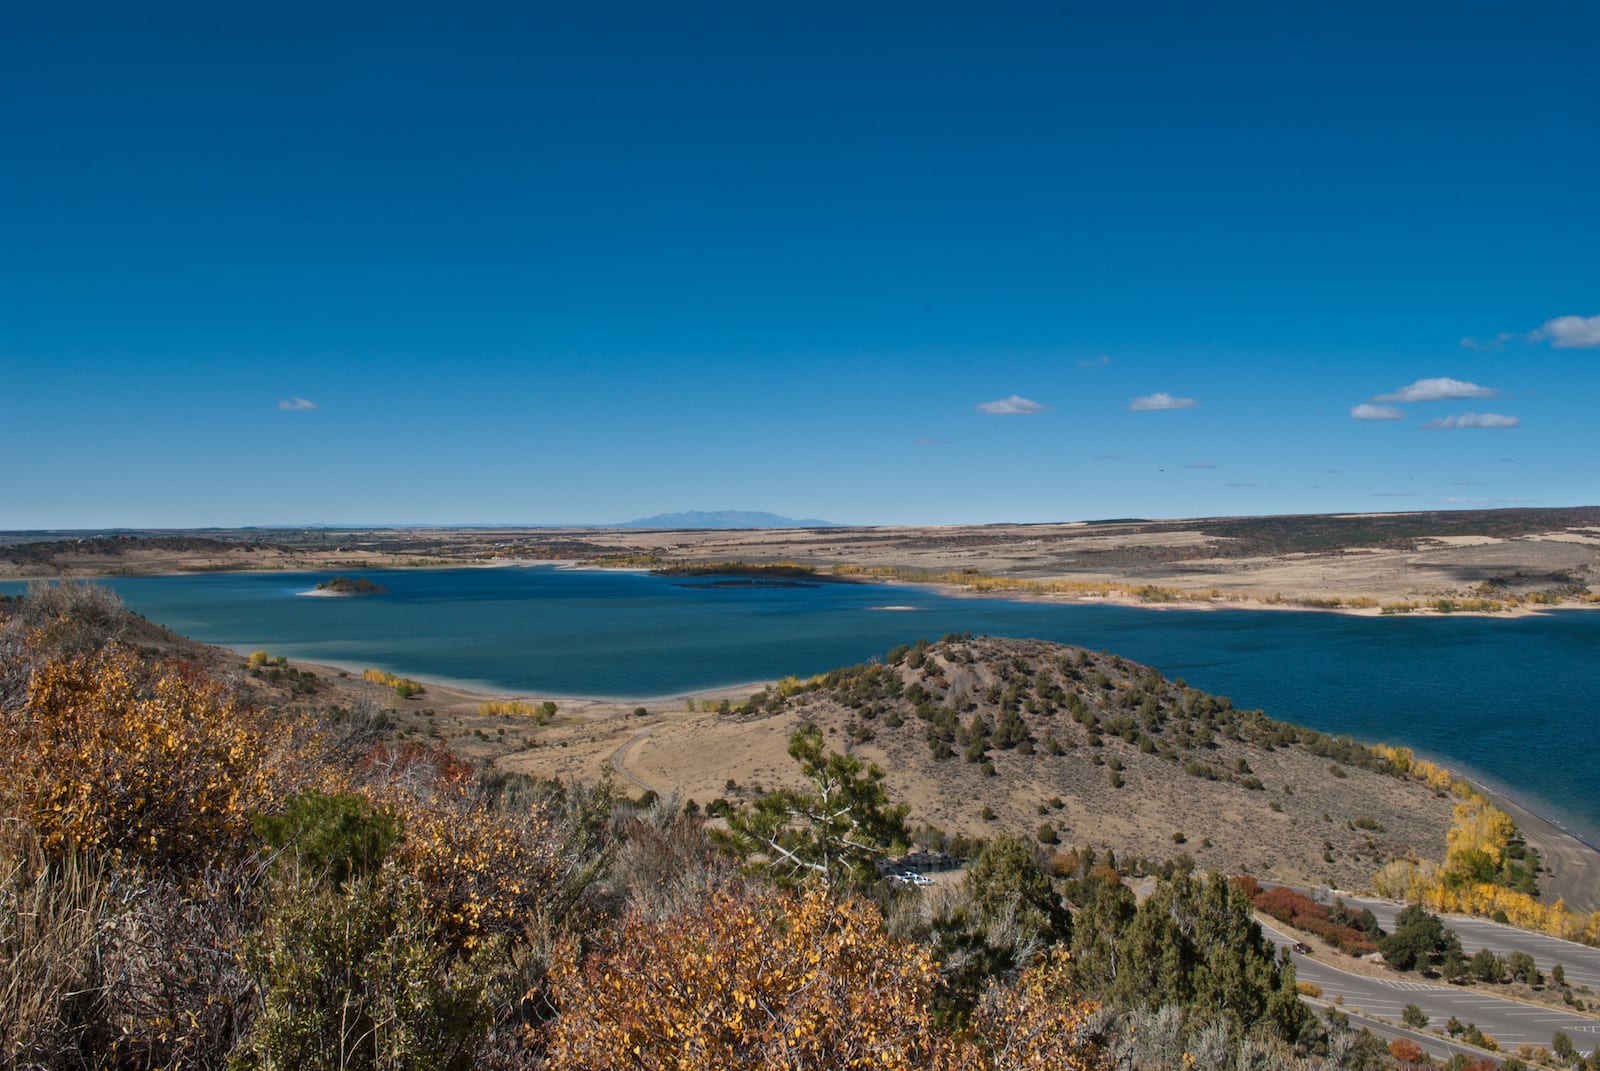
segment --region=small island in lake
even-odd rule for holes
[[[389,589],[366,578],[335,577],[325,581],[319,581],[316,585],[316,592],[332,595],[351,596],[383,595]]]

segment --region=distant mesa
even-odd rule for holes
[[[677,529],[759,529],[840,527],[837,523],[815,519],[794,519],[761,511],[721,510],[717,511],[691,511],[662,514],[629,521],[616,526],[623,528]]]

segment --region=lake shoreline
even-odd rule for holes
[[[1492,804],[1510,816],[1525,840],[1540,853],[1542,864],[1550,871],[1540,877],[1541,900],[1551,903],[1562,899],[1572,911],[1600,911],[1600,831],[1571,826],[1559,814],[1525,798],[1487,775],[1436,756],[1430,758],[1449,770],[1455,780],[1468,782]],[[538,704],[547,700],[557,704],[562,718],[601,725],[618,723],[640,708],[654,708],[654,716],[689,715],[684,704],[728,701],[735,704],[777,681],[757,681],[681,693],[639,697],[516,692],[482,683],[395,671],[424,685],[425,691],[415,699],[394,699],[395,709],[412,712],[435,707],[460,710],[477,709],[481,704],[512,701]],[[350,663],[293,659],[293,664],[328,678],[346,675],[360,681],[363,669]],[[1403,741],[1376,741],[1394,746],[1406,746]],[[1437,846],[1442,859],[1445,845]]]
[[[1289,722],[1363,740],[1407,743],[1477,782],[1532,786],[1554,802],[1525,808],[1575,830],[1600,828],[1582,807],[1597,797],[1583,789],[1593,778],[1565,759],[1589,738],[1574,722],[1594,681],[1584,655],[1594,641],[1593,618],[1545,613],[1521,629],[1469,622],[1399,626],[1335,624],[1337,617],[1281,616],[1272,620],[1250,610],[1296,608],[1235,602],[1179,605],[965,590],[953,585],[863,578],[822,593],[702,595],[634,567],[622,570],[541,563],[497,565],[500,575],[463,567],[391,570],[396,600],[307,600],[294,597],[320,575],[257,570],[106,578],[139,612],[243,653],[259,649],[318,662],[353,676],[373,667],[480,696],[529,695],[561,702],[683,709],[686,698],[742,700],[772,680],[866,662],[916,638],[966,633],[1041,639],[1115,652]],[[211,590],[239,592],[220,624],[203,624],[184,607]],[[1504,703],[1484,698],[1514,695],[1533,705],[1521,730],[1507,731]],[[496,606],[516,607],[526,599],[541,624],[521,632],[518,617],[485,617]],[[1144,609],[1236,610],[1198,618],[1135,614]],[[446,648],[412,641],[432,627]],[[1360,703],[1360,688],[1381,690],[1381,702]],[[139,592],[171,591],[168,601],[146,602]],[[1292,659],[1277,673],[1263,655]]]
[[[1327,614],[1361,618],[1414,619],[1479,617],[1488,619],[1517,620],[1563,612],[1600,610],[1600,602],[1566,602],[1533,606],[1521,605],[1495,610],[1464,609],[1445,611],[1426,606],[1386,613],[1381,606],[1318,606],[1291,600],[1322,597],[1311,593],[1269,600],[1251,596],[1184,597],[1167,600],[1144,599],[1128,594],[1080,594],[1017,590],[976,591],[963,583],[856,574],[836,574],[820,570],[810,579],[817,583],[842,583],[927,589],[954,598],[998,600],[1056,605],[1110,606],[1139,610],[1183,612],[1246,611]],[[85,582],[152,577],[186,577],[208,575],[306,575],[345,572],[376,573],[407,573],[417,569],[460,570],[539,568],[567,571],[648,575],[670,578],[675,572],[650,566],[616,566],[577,561],[498,560],[383,564],[359,568],[341,567],[173,569],[130,572],[86,571],[68,576],[7,576],[0,584],[47,582]],[[297,594],[339,596],[356,593],[307,591]],[[1446,596],[1468,602],[1476,596]]]

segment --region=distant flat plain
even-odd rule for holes
[[[1600,506],[1571,508],[1080,522],[1020,525],[714,530],[654,530],[590,528],[467,528],[269,529],[95,533],[0,533],[0,578],[21,578],[265,569],[325,569],[488,564],[515,561],[636,563],[641,566],[730,561],[755,563],[791,561],[823,571],[839,569],[971,583],[983,577],[1033,585],[1082,585],[1085,590],[1055,594],[1150,604],[1177,593],[1185,607],[1215,602],[1262,606],[1340,601],[1347,612],[1379,613],[1378,605],[1351,609],[1349,602],[1424,604],[1438,599],[1556,600],[1580,607],[1600,579]]]

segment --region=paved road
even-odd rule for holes
[[[1485,1050],[1463,1044],[1450,1038],[1393,1024],[1379,1018],[1341,1007],[1337,1009],[1349,1019],[1351,1027],[1356,1030],[1365,1029],[1387,1042],[1400,1038],[1405,1038],[1414,1042],[1434,1056],[1444,1060],[1458,1054],[1473,1058],[1485,1056]],[[1323,1011],[1334,1006],[1326,1002],[1309,999],[1305,1002]]]
[[[1600,948],[1594,948],[1480,919],[1456,916],[1443,916],[1444,925],[1458,933],[1467,956],[1487,947],[1503,957],[1516,950],[1531,955],[1546,975],[1555,964],[1561,964],[1569,984],[1585,985],[1600,992]],[[1396,916],[1404,905],[1382,900],[1345,896],[1344,901],[1348,907],[1371,909],[1385,931],[1393,931]]]
[[[1556,1030],[1566,1031],[1578,1049],[1587,1053],[1600,1046],[1600,1018],[1529,1004],[1446,985],[1405,977],[1377,978],[1349,973],[1317,958],[1292,952],[1297,980],[1319,985],[1326,1000],[1336,1001],[1342,1011],[1356,1011],[1400,1023],[1403,1007],[1412,1002],[1430,1017],[1429,1028],[1441,1028],[1452,1015],[1465,1024],[1474,1024],[1496,1040],[1504,1051],[1513,1051],[1521,1044],[1549,1046]],[[1269,924],[1264,924],[1264,933],[1279,946],[1292,948],[1295,938]]]

